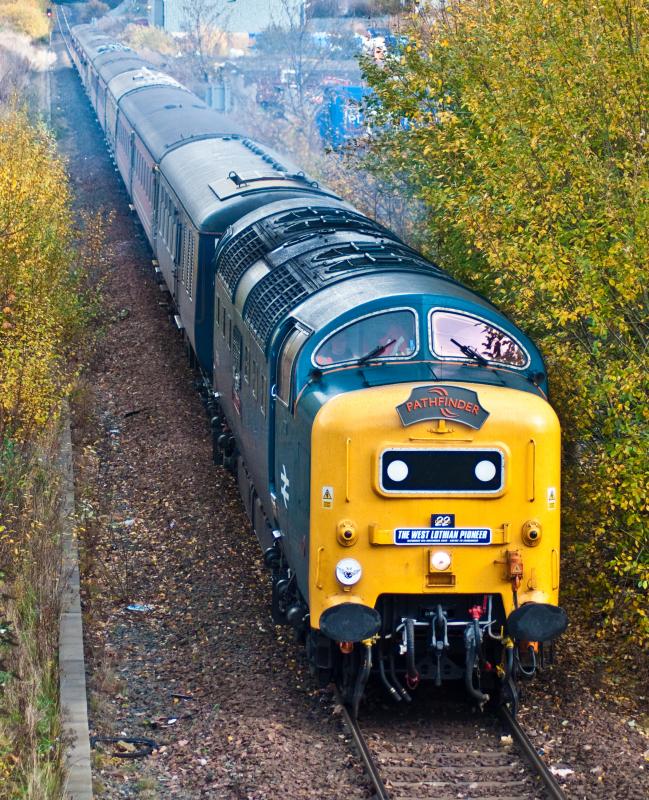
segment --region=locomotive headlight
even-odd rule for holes
[[[430,554],[430,561],[431,567],[439,571],[443,571],[449,568],[451,564],[451,555],[445,551],[437,551]]]
[[[341,559],[336,566],[336,578],[343,586],[350,586],[355,584],[360,580],[362,573],[362,568],[360,564],[356,559],[350,558]]]

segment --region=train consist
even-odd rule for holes
[[[532,674],[546,644],[564,630],[567,618],[559,606],[560,429],[549,403],[543,361],[534,344],[497,309],[401,242],[396,236],[311,179],[285,156],[223,127],[222,119],[187,89],[90,25],[72,28],[70,51],[172,298],[181,327],[205,383],[217,459],[232,470],[271,574],[274,620],[294,626],[305,641],[310,666],[323,684],[333,679],[356,711],[370,673],[375,673],[395,701],[409,700],[420,682],[463,681],[471,698],[481,707],[490,699],[515,705],[517,677]]]

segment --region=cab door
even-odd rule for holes
[[[308,442],[301,441],[294,418],[295,389],[294,384],[295,366],[299,352],[310,334],[309,330],[297,324],[293,324],[286,334],[281,344],[276,364],[275,384],[271,392],[271,423],[273,427],[270,433],[271,451],[269,462],[271,469],[270,484],[276,521],[284,536],[283,545],[291,563],[295,566],[299,586],[306,592],[307,553],[306,538],[308,527],[303,514],[308,513],[309,449]]]
[[[301,326],[293,324],[285,335],[280,347],[277,359],[273,385],[271,389],[271,406],[270,413],[271,427],[270,444],[274,451],[269,459],[271,466],[271,487],[276,483],[276,477],[282,474],[282,464],[278,462],[288,443],[290,423],[292,416],[292,388],[294,364],[299,351],[309,335],[309,331]],[[282,505],[287,506],[286,500]]]

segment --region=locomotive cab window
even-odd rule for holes
[[[284,404],[288,406],[290,401],[291,383],[293,371],[293,366],[299,351],[309,335],[306,331],[300,328],[294,328],[287,336],[282,347],[279,363],[279,367],[277,377],[277,398]]]
[[[520,344],[509,334],[483,319],[459,312],[443,310],[433,310],[430,315],[431,350],[433,354],[445,359],[461,361],[486,361],[522,369],[529,365],[530,357]]]
[[[356,361],[371,355],[373,359],[399,359],[411,357],[418,350],[417,333],[417,322],[415,313],[410,310],[397,310],[375,314],[354,322],[340,329],[327,338],[318,349],[314,355],[313,363],[319,368]]]

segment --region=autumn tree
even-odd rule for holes
[[[647,457],[649,450],[649,296],[646,277],[649,260],[649,6],[642,0],[497,0],[450,0],[441,11],[421,12],[409,20],[408,45],[381,64],[366,62],[364,71],[376,94],[377,123],[385,132],[375,140],[368,165],[428,208],[426,231],[429,251],[452,273],[490,296],[540,344],[547,361],[554,405],[562,419],[564,436],[564,585],[588,613],[607,620],[607,635],[620,634],[628,641],[648,646],[649,543]]]
[[[184,21],[184,27],[187,32],[190,49],[195,60],[200,77],[205,83],[209,83],[213,68],[212,63],[218,52],[219,45],[223,40],[223,27],[229,17],[231,6],[228,0],[184,0],[181,7]]]

